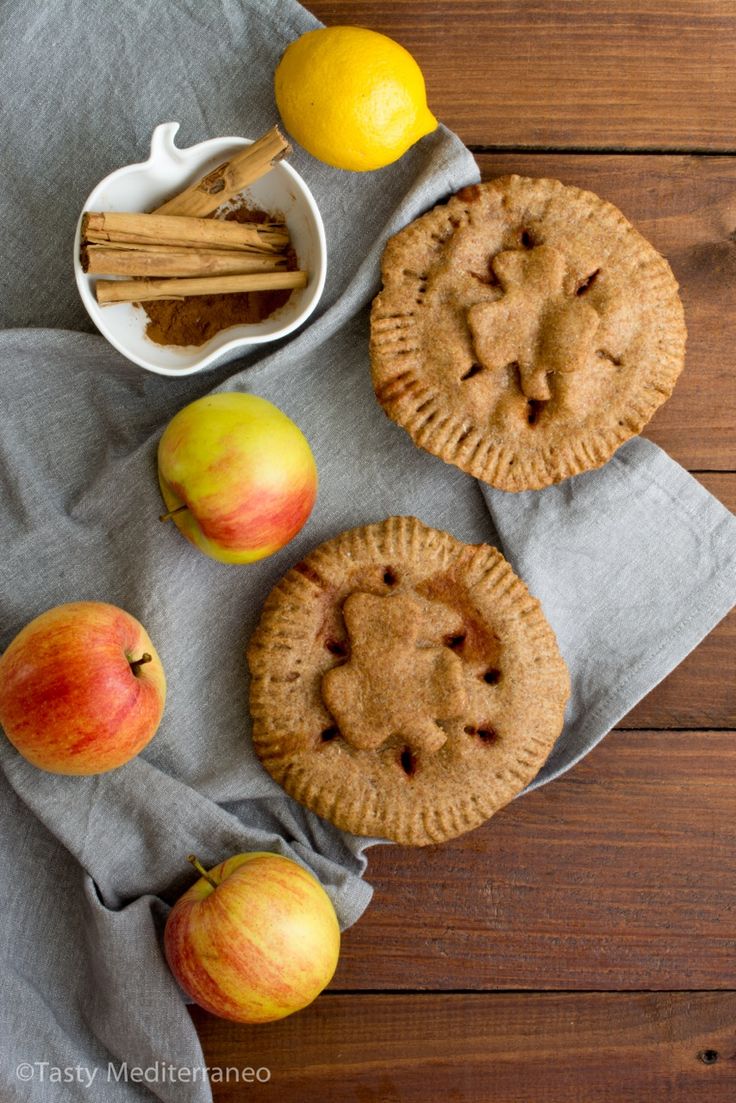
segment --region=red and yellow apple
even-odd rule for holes
[[[0,658],[0,723],[10,741],[27,760],[46,771],[63,774],[82,775],[98,774],[118,767],[138,754],[154,736],[163,712],[167,684],[161,662],[146,631],[134,617],[114,605],[98,602],[78,602],[60,605],[38,616],[21,630]]]
[[[214,1015],[240,1022],[263,1023],[282,1018],[310,1004],[333,977],[340,950],[340,927],[331,901],[315,877],[297,863],[275,853],[253,852],[234,855],[208,872],[190,855],[190,859],[203,876],[174,904],[166,923],[164,943],[167,962],[181,987],[198,1004]]]
[[[159,485],[168,511],[161,520],[171,518],[189,541],[212,558],[229,563],[248,563],[272,554],[293,538],[306,522],[317,496],[317,469],[309,444],[297,425],[272,403],[254,395],[231,392],[207,396],[191,403],[176,414],[163,433],[158,450]]]

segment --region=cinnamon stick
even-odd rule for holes
[[[247,147],[239,151],[195,183],[157,208],[155,213],[170,216],[186,215],[203,218],[265,174],[280,160],[291,152],[290,145],[275,125],[271,130]]]
[[[190,296],[302,288],[307,285],[308,277],[306,271],[284,271],[180,279],[98,280],[96,286],[97,302],[102,305],[126,302],[140,302],[182,298]]]
[[[261,224],[183,216],[169,216],[131,212],[85,212],[82,223],[82,239],[84,243],[134,243],[197,247],[210,246],[273,252],[284,249],[289,241],[288,231],[284,228],[261,228]]]
[[[233,250],[200,250],[170,247],[118,248],[113,245],[90,245],[82,246],[81,257],[83,271],[92,275],[166,277],[186,277],[280,271],[286,268],[287,260],[285,256]]]
[[[191,252],[202,247],[196,246],[146,242],[124,241],[101,241],[83,243],[81,249],[92,247],[102,250],[138,251],[148,253],[170,253],[174,251]],[[221,255],[234,254],[240,256],[260,256],[264,259],[280,259],[280,251],[248,249],[244,247],[233,248],[215,243],[206,243],[203,250]],[[259,227],[273,227],[284,231],[284,223],[257,223]]]

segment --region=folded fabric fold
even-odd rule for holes
[[[650,441],[637,438],[626,443],[606,466],[542,491],[508,494],[486,486],[482,487],[505,554],[542,603],[571,672],[572,690],[564,731],[552,755],[530,787],[535,788],[560,775],[583,756],[699,643],[736,603],[736,518],[687,472]]]

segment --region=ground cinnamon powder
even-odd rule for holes
[[[140,305],[149,318],[145,335],[156,344],[182,346],[200,346],[220,331],[231,326],[257,323],[267,318],[287,302],[291,294],[290,289],[190,297],[184,299],[152,301]],[[266,222],[274,217],[266,212],[245,206],[240,206],[228,212],[225,219],[241,222]],[[293,249],[286,252],[288,270],[296,270],[298,266]]]

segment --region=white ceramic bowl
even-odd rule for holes
[[[99,307],[94,292],[95,278],[82,272],[80,256],[81,213],[74,242],[74,272],[80,296],[93,322],[110,343],[131,361],[154,373],[173,376],[190,374],[237,357],[244,348],[284,337],[304,322],[313,311],[323,291],[326,273],[326,245],[323,223],[315,202],[305,183],[290,165],[283,161],[244,191],[253,206],[284,214],[300,266],[309,273],[308,287],[293,291],[287,303],[263,322],[232,327],[220,332],[200,347],[161,346],[145,337],[147,317],[142,309],[126,303]],[[153,132],[149,160],[120,168],[101,181],[87,198],[82,211],[146,211],[155,207],[221,163],[234,149],[251,144],[251,140],[235,137],[219,137],[182,150],[173,143],[180,124],[173,122],[159,125]]]

